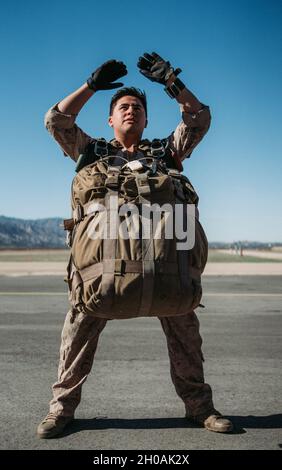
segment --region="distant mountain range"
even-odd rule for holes
[[[27,220],[2,216],[0,216],[0,249],[17,248],[66,248],[65,240],[66,236],[66,233],[60,225],[62,223],[62,219],[58,218],[51,218],[32,220]]]
[[[63,219],[57,218],[47,218],[43,219],[29,220],[0,216],[0,249],[19,248],[66,248],[65,240],[66,238],[66,233],[60,225]],[[220,249],[234,247],[238,249],[241,247],[244,248],[270,249],[272,245],[282,246],[282,243],[265,243],[253,241],[234,241],[233,243],[215,242],[209,242],[209,247]]]

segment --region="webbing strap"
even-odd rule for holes
[[[185,198],[181,181],[175,178],[172,178],[173,186],[174,186],[174,190],[176,197],[182,201],[185,201]]]
[[[84,216],[84,212],[83,207],[79,204],[78,204],[73,211],[73,219],[75,224],[80,222],[83,218]]]
[[[139,200],[140,203],[145,202],[143,203],[147,203],[150,201],[147,199],[149,195],[150,196],[151,191],[148,178],[148,173],[146,172],[144,173],[136,173],[135,175],[137,190],[138,190]]]
[[[143,281],[141,301],[138,316],[147,316],[150,312],[153,300],[155,266],[154,257],[154,247],[152,225],[152,220],[149,218],[148,222],[149,236],[147,235],[142,237],[142,249],[143,271]],[[151,191],[148,178],[148,172],[135,175],[139,198],[139,202],[142,203],[150,204],[150,195]]]
[[[154,283],[155,270],[154,255],[154,245],[153,236],[148,239],[142,239],[142,247],[143,269],[143,282],[142,291],[141,304],[139,309],[138,316],[145,316],[149,315],[151,308],[153,299]],[[150,219],[150,225],[152,225],[152,221]]]
[[[141,301],[138,316],[144,316],[149,315],[153,300],[155,266],[154,257],[154,245],[151,215],[150,211],[147,222],[149,230],[148,233],[142,236],[142,250],[143,272],[143,281]],[[147,173],[142,173],[140,174],[136,174],[136,183],[140,202],[148,203],[150,200],[150,194],[151,192]]]
[[[85,282],[100,276],[103,274],[103,263],[99,262],[89,266],[81,270],[79,270],[79,272],[84,283]]]
[[[121,275],[129,273],[143,274],[143,260],[130,260],[116,259],[114,271],[115,275]],[[84,283],[103,274],[111,271],[111,267],[105,259],[103,262],[96,263],[78,271]],[[169,275],[174,275],[178,274],[178,263],[172,262],[160,261],[156,260],[154,263],[155,267],[155,274],[162,273]],[[196,274],[200,273],[199,269]]]
[[[105,181],[105,185],[109,190],[111,193],[111,190],[117,191],[119,187],[119,181],[120,169],[116,167],[108,165],[107,177]]]
[[[200,268],[193,267],[189,265],[189,252],[186,248],[186,250],[177,250],[178,268],[179,275],[180,279],[182,294],[178,307],[177,312],[179,314],[184,313],[182,314],[189,313],[187,310],[187,293],[191,293],[191,289],[192,279],[200,280],[201,274]],[[182,205],[183,209],[183,229],[186,234],[188,229],[187,224],[187,204],[185,203]]]
[[[115,267],[116,245],[117,239],[114,235],[114,233],[110,233],[111,223],[113,224],[113,228],[116,234],[117,228],[116,220],[117,214],[114,208],[112,215],[111,213],[110,200],[110,196],[117,193],[114,191],[109,191],[105,196],[104,202],[107,213],[106,228],[106,233],[104,234],[103,245],[103,253],[104,265],[107,265],[107,272],[103,271],[102,277],[101,288],[101,295],[104,300],[104,304],[105,308],[111,308],[114,299],[115,287]]]
[[[95,206],[95,199],[90,201],[89,201],[85,204],[76,206],[74,210],[73,211],[73,218],[64,220],[64,226],[66,221],[70,226],[71,222],[69,221],[73,221],[73,227],[74,227],[86,217],[96,212],[97,212],[97,208]]]
[[[186,293],[189,289],[190,271],[188,273],[188,250],[177,250],[177,255],[179,274],[180,281],[182,294],[180,300],[177,311],[178,314],[183,313],[183,314],[188,313],[186,310],[187,309],[186,304]],[[183,231],[187,234],[187,204],[183,202],[182,206],[183,212]]]

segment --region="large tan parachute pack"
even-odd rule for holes
[[[103,157],[96,161],[80,168],[72,183],[72,202],[73,218],[65,220],[65,227],[69,232],[69,244],[71,248],[67,279],[71,306],[74,315],[79,312],[109,319],[122,319],[143,316],[161,316],[184,315],[199,306],[202,294],[201,276],[207,260],[208,246],[207,239],[197,216],[194,219],[194,229],[195,242],[192,249],[178,249],[178,240],[174,229],[173,236],[167,237],[165,226],[167,222],[167,214],[161,210],[158,212],[157,235],[154,231],[154,212],[144,213],[144,208],[161,207],[168,204],[171,209],[169,216],[175,221],[176,207],[181,208],[184,226],[187,222],[187,206],[197,206],[198,200],[196,192],[188,179],[176,169],[169,169],[162,160],[146,156],[146,158],[115,165],[111,164],[113,157]],[[152,235],[148,237],[148,226]],[[144,220],[147,232],[144,233]]]

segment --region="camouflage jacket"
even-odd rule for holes
[[[202,139],[208,130],[210,125],[211,117],[209,107],[203,104],[202,107],[196,114],[189,113],[185,106],[181,106],[182,112],[182,119],[174,131],[168,137],[168,144],[172,152],[176,159],[181,161],[190,156],[193,150]],[[45,116],[44,124],[49,132],[60,146],[65,156],[69,156],[76,162],[80,154],[84,152],[89,143],[93,141],[93,138],[86,134],[75,122],[77,115],[65,114],[58,111],[57,103],[49,109]],[[141,140],[138,147],[136,148],[137,154],[136,159],[142,152],[142,145],[149,140]],[[126,150],[121,148],[124,152],[126,156]],[[119,143],[114,138],[115,144]]]

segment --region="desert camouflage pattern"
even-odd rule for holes
[[[107,323],[108,319],[78,313],[74,318],[71,309],[67,314],[63,328],[57,381],[53,386],[53,398],[50,403],[50,411],[62,416],[72,416],[81,399],[81,389],[91,369],[100,335]],[[202,340],[199,333],[199,322],[196,315],[193,311],[181,316],[159,318],[167,340],[171,377],[178,395],[184,401],[187,415],[196,416],[213,410],[212,394],[210,386],[204,382],[203,365],[203,357],[201,348]],[[77,115],[70,115],[59,112],[56,104],[45,114],[45,125],[47,129],[60,146],[65,155],[76,161],[93,139],[75,124]],[[189,113],[185,106],[181,106],[182,120],[169,137],[169,144],[173,152],[182,160],[190,155],[193,150],[209,129],[211,117],[208,106],[203,105],[201,110],[194,114]]]
[[[201,349],[202,341],[199,331],[199,322],[195,313],[191,312],[183,316],[159,318],[164,332],[166,336],[170,363],[171,377],[177,394],[184,402],[187,414],[195,416],[213,411],[212,392],[210,386],[204,382],[203,365],[203,357]],[[71,311],[67,315],[63,329],[57,382],[53,386],[53,398],[50,403],[50,412],[64,416],[72,416],[81,399],[81,392],[82,386],[91,370],[100,334],[106,325],[107,320],[82,314],[77,315],[73,322]]]

